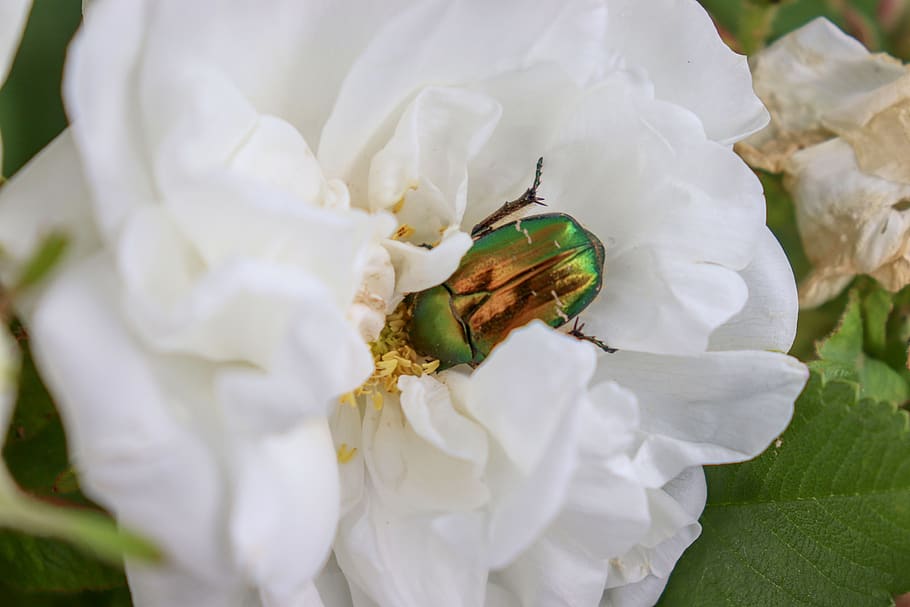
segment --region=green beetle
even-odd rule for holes
[[[537,319],[555,328],[562,326],[586,308],[598,294],[602,285],[605,253],[601,241],[569,215],[558,213],[543,214],[517,220],[494,229],[494,224],[525,206],[544,203],[536,195],[542,168],[542,158],[538,160],[534,183],[521,197],[504,205],[473,229],[474,244],[464,256],[455,272],[442,284],[409,296],[410,319],[407,326],[410,344],[419,354],[440,360],[440,370],[464,363],[477,365],[513,330]],[[590,341],[609,352],[608,347],[597,339],[584,335],[577,321],[571,335]]]

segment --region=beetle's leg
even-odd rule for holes
[[[537,162],[534,180],[532,186],[523,193],[519,198],[507,202],[472,228],[471,237],[476,238],[491,230],[493,225],[527,206],[534,204],[546,206],[542,198],[537,196],[537,190],[540,184],[542,172],[543,157],[540,157]]]
[[[573,329],[568,334],[582,341],[587,341],[591,343],[608,353],[615,353],[618,349],[609,347],[602,341],[592,336],[587,335],[583,333],[584,323],[579,324],[579,320],[577,316],[574,322]]]

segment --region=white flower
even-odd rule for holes
[[[784,37],[754,58],[756,89],[771,111],[772,123],[737,147],[751,165],[787,174],[785,183],[793,195],[804,249],[815,268],[800,286],[800,305],[814,307],[836,296],[858,274],[870,274],[893,292],[910,283],[910,219],[906,203],[910,190],[910,124],[907,117],[910,106],[910,72],[896,59],[883,54],[872,54],[825,19],[818,19]]]
[[[0,88],[5,83],[19,44],[26,20],[32,4],[31,0],[4,0],[0,5]],[[0,176],[2,176],[2,168],[3,152],[2,139],[0,139]]]
[[[75,236],[75,252],[44,292],[24,304],[42,371],[64,410],[73,452],[89,492],[127,524],[158,539],[172,560],[164,570],[127,566],[135,602],[140,605],[552,605],[647,605],[656,600],[677,558],[696,535],[705,497],[702,464],[736,461],[756,455],[786,426],[806,369],[785,355],[795,332],[795,288],[784,254],[765,227],[761,186],[729,146],[767,121],[743,60],[724,47],[703,10],[691,0],[383,2],[378,3],[104,0],[92,3],[67,67],[66,101],[74,126],[12,181],[0,199],[0,240],[20,258],[42,231],[63,226]],[[476,371],[462,366],[439,373],[382,334],[374,349],[389,348],[390,384],[375,376],[341,405],[337,397],[358,387],[372,370],[366,341],[399,326],[403,296],[445,281],[471,243],[471,226],[530,185],[537,157],[546,158],[540,192],[553,212],[570,213],[606,245],[602,293],[582,315],[587,331],[621,351],[611,355],[535,322],[512,333]],[[313,584],[340,516],[334,556]]]

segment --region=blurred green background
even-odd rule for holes
[[[12,175],[67,125],[60,92],[66,48],[81,20],[81,0],[36,0],[18,57],[5,87],[0,92],[0,127],[4,143],[3,175]],[[701,0],[727,43],[740,52],[749,52],[821,15],[829,18],[872,50],[885,51],[907,60],[910,56],[910,0]],[[0,531],[0,605],[62,606],[66,605],[127,606],[130,601],[123,574],[59,542],[31,538],[9,531]],[[64,438],[56,412],[27,363],[24,375],[25,382],[4,455],[22,485],[34,494],[59,503],[86,506],[79,494],[66,459]],[[768,199],[768,222],[787,251],[799,280],[809,269],[798,238],[792,205],[777,176],[760,174]],[[805,361],[815,356],[814,342],[832,329],[844,307],[846,295],[820,308],[800,315],[798,338],[792,352]],[[894,328],[902,334],[910,331],[903,325]],[[910,300],[902,303],[910,311]]]

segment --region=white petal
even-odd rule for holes
[[[334,309],[315,298],[300,305],[281,345],[267,369],[259,370],[240,365],[224,368],[215,379],[215,389],[224,407],[228,426],[235,431],[246,434],[264,431],[277,431],[308,416],[323,416],[340,395],[354,389],[368,378],[374,367],[371,355],[357,332]]]
[[[5,81],[19,45],[20,39],[32,4],[32,0],[5,0],[0,6],[0,88]]]
[[[7,330],[1,330],[0,335],[0,434],[0,448],[2,448],[13,412],[17,394],[21,355],[16,341]],[[0,476],[6,476],[1,471]]]
[[[609,13],[608,46],[623,57],[630,66],[643,68],[654,85],[657,97],[681,105],[697,114],[710,138],[721,143],[731,143],[763,127],[768,121],[767,112],[752,90],[751,77],[745,57],[734,53],[722,42],[711,19],[702,7],[693,0],[660,0],[648,2],[637,0],[609,0],[607,4]]]
[[[402,201],[403,205],[396,213],[399,221],[417,230],[411,238],[414,243],[433,243],[445,229],[460,223],[466,206],[467,180],[467,164],[487,140],[499,120],[501,109],[496,101],[484,95],[459,89],[429,87],[420,92],[404,113],[391,139],[373,158],[370,167],[368,198],[371,210],[388,209]]]
[[[376,497],[364,501],[358,509],[343,519],[336,544],[336,557],[352,586],[356,605],[362,605],[357,599],[357,587],[364,588],[378,604],[399,607],[476,607],[481,605],[486,583],[487,568],[478,555],[483,543],[481,518],[474,514],[425,516],[407,515],[396,509],[385,507]]]
[[[593,349],[538,322],[513,332],[474,373],[460,401],[469,413],[484,426],[497,443],[492,445],[487,476],[494,492],[490,518],[490,566],[502,567],[529,545],[558,512],[577,460],[580,412],[586,403],[584,392],[595,362]]]
[[[439,284],[446,280],[457,268],[463,255],[469,250],[473,243],[469,235],[463,232],[457,231],[447,235],[438,245],[430,249],[387,239],[384,244],[389,253],[395,272],[396,282],[395,293],[399,295],[420,291]]]
[[[567,73],[554,65],[545,63],[526,69],[508,73],[475,85],[488,96],[496,100],[502,108],[502,116],[490,139],[470,164],[468,190],[469,202],[462,226],[467,231],[507,201],[517,199],[532,183],[537,159],[543,155],[545,159],[543,184],[549,184],[549,151],[553,130],[557,128],[566,107],[571,105],[581,90],[578,83]]]
[[[536,543],[532,549],[525,551],[519,559],[501,574],[501,578],[506,586],[519,597],[521,607],[544,607],[560,605],[597,605],[602,595],[606,576],[606,564],[599,559],[592,558],[574,545],[558,542],[549,535]]]
[[[673,568],[685,549],[699,536],[701,528],[697,521],[704,507],[707,495],[707,489],[702,468],[689,468],[658,492],[651,492],[652,507],[655,523],[651,542],[611,562],[611,577],[607,579],[609,588],[604,597],[603,607],[649,607],[655,604],[666,585]]]
[[[698,357],[673,357],[623,352],[600,358],[596,379],[611,379],[637,394],[641,414],[641,445],[635,457],[642,482],[651,487],[659,487],[689,466],[735,462],[754,457],[784,430],[792,415],[794,400],[804,386],[807,376],[807,368],[794,359],[777,353],[744,351],[706,353]]]
[[[619,348],[675,353],[704,351],[710,333],[740,310],[746,300],[746,289],[737,272],[750,262],[764,223],[764,203],[758,179],[731,150],[706,139],[694,115],[651,98],[646,86],[620,74],[585,94],[560,129],[554,147],[546,151],[545,176],[540,192],[551,205],[574,216],[605,243],[606,255],[604,285],[600,296],[584,314],[591,333]],[[616,141],[631,142],[619,147]]]
[[[765,228],[754,259],[741,273],[749,292],[749,297],[744,307],[740,312],[711,335],[709,349],[715,350],[758,349],[788,352],[796,335],[797,312],[798,308],[796,284],[787,256],[771,231]]]
[[[340,510],[342,517],[351,510],[362,497],[365,479],[362,441],[363,431],[363,425],[358,407],[338,404],[332,411],[329,417],[329,422],[335,450],[339,454],[340,506]]]
[[[488,447],[486,434],[480,426],[456,411],[453,407],[447,387],[431,376],[426,375],[421,377],[401,376],[398,386],[401,391],[401,406],[404,414],[416,434],[445,454],[472,463],[479,474],[486,464]]]
[[[293,126],[281,119],[273,116],[261,116],[241,146],[233,152],[229,167],[240,174],[292,195],[304,202],[314,205],[323,205],[330,192],[329,187],[314,156],[307,143]]]
[[[316,578],[315,583],[321,599],[325,607],[353,607],[351,593],[349,585],[333,554],[323,569]]]
[[[392,506],[404,512],[470,511],[486,504],[490,494],[476,460],[485,457],[485,437],[478,437],[475,430],[466,430],[471,438],[462,437],[462,444],[456,446],[454,436],[436,437],[447,443],[447,451],[456,451],[455,455],[443,451],[420,435],[405,417],[396,396],[386,394],[381,412],[369,407],[365,413],[363,432],[363,449],[365,461],[375,492]],[[444,394],[439,396],[441,402],[436,402],[437,409],[449,408],[445,416],[451,418],[460,414],[453,411]],[[463,432],[472,422],[465,418],[459,425]],[[420,409],[420,404],[411,402],[411,409]],[[417,395],[412,392],[407,398],[417,400]],[[418,421],[420,430],[430,430]]]
[[[206,380],[205,371],[190,366],[180,372],[142,350],[118,320],[116,294],[111,263],[97,258],[84,261],[60,277],[48,290],[36,312],[31,329],[37,362],[64,416],[71,456],[80,473],[81,485],[89,495],[111,509],[121,523],[148,535],[174,560],[193,574],[214,581],[231,575],[221,551],[218,524],[225,498],[215,461],[200,438],[179,420],[199,414],[195,409],[212,405],[198,400]],[[86,344],[91,344],[91,356],[86,356]]]
[[[579,77],[591,75],[578,72],[600,68],[600,61],[590,61],[603,37],[603,10],[596,2],[537,1],[533,11],[517,0],[494,2],[433,2],[417,4],[382,29],[351,68],[338,96],[332,114],[323,131],[317,155],[331,176],[345,175],[352,171],[363,149],[352,142],[367,142],[381,130],[391,128],[385,121],[397,108],[422,87],[432,84],[453,85],[476,82],[543,62],[552,62]],[[505,26],[511,35],[502,35]]]
[[[472,375],[468,395],[464,400],[467,410],[499,442],[508,458],[524,473],[529,473],[539,465],[561,422],[576,405],[579,394],[592,374],[594,362],[591,350],[535,321],[526,327],[513,332]]]
[[[82,168],[73,143],[71,132],[67,129],[19,171],[0,191],[0,241],[4,255],[3,277],[5,282],[13,282],[15,273],[36,250],[44,237],[53,232],[64,232],[70,241],[60,269],[77,261],[98,249],[100,244],[92,219],[91,205],[82,174]],[[33,293],[23,301],[17,298],[17,304],[28,312],[32,307]]]
[[[173,607],[177,605],[189,605],[201,607],[250,607],[250,591],[238,580],[226,580],[219,583],[206,582],[182,569],[172,566],[151,566],[126,560],[126,573],[130,588],[130,597],[135,607]]]
[[[134,99],[135,92],[131,89],[136,77],[136,65],[145,38],[144,31],[148,13],[145,0],[128,0],[123,2],[103,2],[93,6],[91,14],[69,48],[64,83],[64,96],[74,138],[81,155],[99,224],[99,231],[106,236],[114,235],[130,211],[154,199],[156,195],[146,150],[141,147],[142,137],[140,119]]]
[[[234,488],[235,500],[230,523],[230,537],[238,565],[258,587],[265,589],[282,604],[290,597],[301,591],[320,570],[328,557],[338,518],[339,488],[336,457],[327,423],[321,420],[314,420],[290,429],[284,434],[270,436],[238,447],[236,454],[238,475]]]

